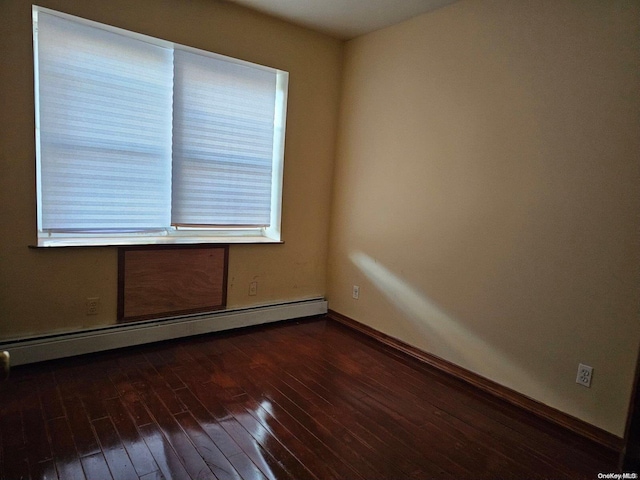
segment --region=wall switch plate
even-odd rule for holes
[[[578,371],[576,379],[576,383],[586,387],[590,388],[593,374],[593,368],[590,366],[582,364],[579,364]]]

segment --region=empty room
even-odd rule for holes
[[[575,479],[636,478],[640,471],[640,21],[639,0],[110,0],[0,0],[0,479]]]

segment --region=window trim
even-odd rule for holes
[[[112,246],[167,244],[229,243],[283,243],[281,233],[284,166],[285,131],[288,97],[288,72],[270,67],[150,36],[39,6],[32,5],[32,16],[34,79],[36,166],[37,247]],[[185,51],[207,56],[276,73],[276,94],[274,138],[274,146],[272,160],[271,211],[270,225],[263,227],[226,227],[222,226],[202,227],[189,227],[172,225],[160,230],[131,232],[67,232],[42,229],[42,181],[39,102],[38,17],[39,12],[45,13],[162,47]]]

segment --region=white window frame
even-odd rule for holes
[[[32,5],[33,25],[34,78],[35,112],[37,221],[38,247],[95,246],[157,244],[231,243],[282,243],[281,225],[285,132],[288,90],[288,72],[203,50],[179,44],[85,19],[39,6]],[[272,167],[270,225],[263,227],[229,227],[225,226],[199,227],[171,226],[154,232],[121,232],[107,233],[47,231],[42,228],[42,183],[39,100],[38,55],[38,11],[143,41],[162,47],[183,50],[257,68],[263,68],[276,73],[276,105]]]

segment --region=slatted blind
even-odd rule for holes
[[[141,230],[167,227],[170,223],[171,160],[172,50],[39,11],[37,29],[37,54],[39,109],[41,224],[43,229],[62,230]]]
[[[264,226],[269,224],[270,214],[276,85],[276,72],[231,62],[221,59],[178,50],[175,54],[173,177],[173,206],[172,221],[176,224],[200,225],[204,224]]]
[[[184,47],[34,7],[36,118],[38,142],[38,187],[39,227],[41,234],[64,233],[131,233],[159,230],[171,235],[178,226],[275,228],[279,232],[279,218],[284,109],[286,102],[286,72]]]

